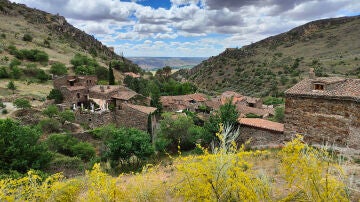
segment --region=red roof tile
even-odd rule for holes
[[[264,119],[254,118],[240,118],[238,120],[241,125],[251,126],[252,127],[264,129],[274,131],[280,132],[284,132],[284,124],[279,123],[270,121]]]

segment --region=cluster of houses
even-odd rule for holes
[[[311,70],[309,78],[305,79],[286,91],[285,114],[285,123],[275,123],[266,119],[274,115],[274,107],[263,105],[261,99],[242,95],[236,92],[227,91],[216,97],[210,97],[204,94],[198,93],[176,96],[161,96],[161,101],[164,111],[173,112],[180,112],[187,110],[198,112],[206,107],[208,113],[202,113],[205,117],[229,100],[236,106],[240,114],[238,121],[240,125],[241,135],[240,139],[244,141],[251,139],[251,146],[277,146],[290,139],[296,134],[303,134],[305,139],[310,143],[317,144],[329,143],[338,146],[360,149],[360,79],[356,79],[332,77],[315,77]],[[135,127],[142,130],[155,131],[157,124],[155,113],[156,108],[150,107],[150,98],[141,95],[123,86],[117,85],[96,85],[98,79],[94,76],[65,76],[54,79],[54,88],[60,90],[64,96],[64,100],[61,106],[65,108],[70,108],[74,110],[77,123],[84,123],[93,128],[112,123],[118,126]],[[249,114],[258,116],[258,118],[248,118]]]

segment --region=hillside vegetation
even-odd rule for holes
[[[127,69],[140,69],[137,65],[133,64],[130,60],[118,55],[93,37],[69,24],[64,17],[58,15],[54,15],[35,9],[29,8],[22,4],[11,3],[7,0],[0,0],[0,32],[0,66],[5,68],[10,65],[14,58],[21,60],[13,65],[22,68],[26,70],[30,67],[43,70],[47,73],[50,73],[50,66],[57,62],[67,65],[69,75],[75,72],[70,63],[76,54],[80,54],[93,59],[98,67],[108,67],[111,61],[116,61],[123,66],[130,67]],[[124,77],[116,70],[115,75],[118,80]],[[41,52],[40,58],[36,58],[36,52]],[[45,59],[41,57],[48,55]]]
[[[284,90],[290,87],[306,76],[310,68],[315,68],[316,76],[340,75],[358,77],[360,76],[360,16],[347,17],[314,21],[295,28],[287,32],[271,37],[241,48],[229,48],[217,56],[209,58],[190,70],[182,70],[178,72],[186,77],[200,88],[209,91],[216,91],[221,92],[225,90],[235,90],[246,95],[251,95],[260,97],[268,95],[278,96],[282,94]]]

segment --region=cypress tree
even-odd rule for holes
[[[114,85],[115,83],[115,79],[112,67],[110,65],[109,70],[109,74],[108,79],[109,81],[109,85]]]

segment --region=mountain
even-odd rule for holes
[[[108,63],[111,59],[123,60],[127,65],[134,65],[132,62],[118,55],[112,50],[104,45],[93,37],[69,24],[64,17],[57,15],[53,15],[46,12],[28,7],[22,4],[11,3],[9,0],[0,0],[0,35],[0,49],[3,50],[10,45],[14,45],[18,48],[35,49],[39,49],[45,51],[49,56],[51,61],[57,61],[69,64],[72,57],[77,53],[79,53],[91,55],[104,65]],[[31,42],[22,40],[22,39],[25,34],[31,35],[33,39]]]
[[[143,69],[148,70],[154,70],[168,66],[172,67],[174,69],[182,69],[191,68],[199,64],[204,60],[208,58],[198,57],[128,57],[128,59],[132,61]]]
[[[227,90],[234,90],[246,95],[251,95],[260,97],[268,95],[282,95],[283,91],[293,85],[306,76],[310,68],[315,68],[316,76],[326,76],[341,75],[360,77],[360,16],[329,19],[326,19],[314,21],[295,28],[287,32],[271,37],[241,48],[229,48],[217,56],[209,58],[193,68],[189,70],[182,70],[177,73],[176,77],[185,77],[196,84],[197,86],[205,91],[214,92],[219,92]]]

